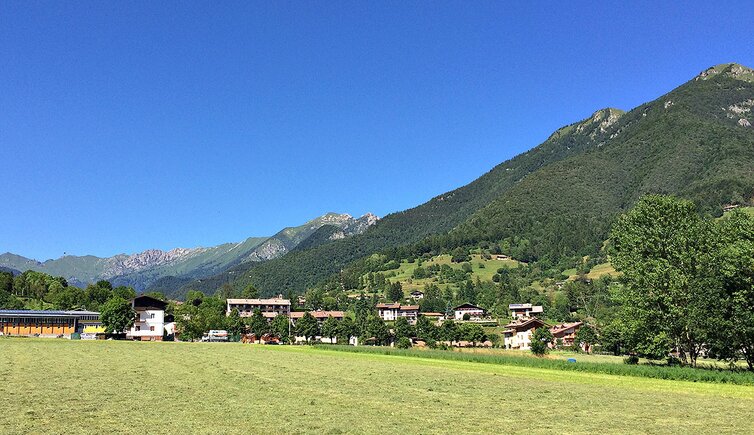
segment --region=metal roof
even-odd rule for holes
[[[0,316],[11,317],[69,317],[90,316],[99,315],[99,312],[87,311],[66,311],[44,310],[0,310]]]

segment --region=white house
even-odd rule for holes
[[[465,303],[454,308],[454,316],[455,320],[464,320],[464,317],[467,313],[470,320],[478,320],[484,318],[486,314],[486,310],[478,306],[469,303]]]
[[[544,322],[536,318],[532,318],[527,320],[517,320],[505,326],[504,335],[504,344],[506,349],[510,349],[529,350],[533,333],[538,327],[546,327]]]
[[[543,306],[535,306],[530,303],[525,304],[510,304],[509,309],[514,319],[525,319],[530,318],[543,313]]]
[[[165,316],[164,311],[167,306],[167,302],[145,295],[141,295],[131,300],[132,307],[136,313],[136,318],[134,324],[126,334],[127,338],[144,341],[162,341],[165,330]]]
[[[423,292],[418,290],[415,290],[410,293],[410,297],[415,300],[423,299],[424,298],[424,294]]]
[[[385,321],[394,321],[401,317],[405,317],[409,323],[414,324],[417,319],[419,311],[419,305],[407,305],[403,306],[399,303],[381,303],[376,305],[380,317]]]

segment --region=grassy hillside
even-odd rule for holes
[[[261,425],[269,433],[447,433],[450,428],[469,433],[622,433],[638,431],[652,433],[740,433],[750,426],[750,411],[754,405],[754,390],[746,386],[686,382],[447,360],[339,352],[302,347],[204,343],[146,343],[132,342],[4,339],[0,356],[0,394],[9,398],[0,417],[0,427],[7,433],[248,433]],[[144,412],[144,399],[150,396],[170,405],[170,412],[158,413]],[[75,406],[61,406],[69,402],[75,393]]]
[[[441,290],[456,286],[451,279],[444,279],[440,276],[436,275],[424,278],[415,277],[416,268],[430,269],[434,266],[446,266],[455,272],[462,271],[465,263],[471,267],[471,271],[465,275],[464,280],[491,282],[498,269],[519,267],[520,263],[514,260],[485,259],[480,254],[472,254],[469,262],[453,263],[450,255],[445,254],[433,257],[428,260],[411,262],[405,261],[401,262],[399,268],[385,273],[386,279],[390,282],[400,282],[407,296],[413,290],[423,290],[426,285],[436,284]]]

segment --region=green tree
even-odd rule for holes
[[[383,345],[388,343],[389,339],[389,330],[387,326],[383,320],[379,317],[372,315],[368,319],[366,335],[375,339],[377,344]]]
[[[749,370],[754,371],[754,217],[738,210],[719,222],[719,232],[722,242],[718,262],[723,288],[723,296],[720,301],[725,311],[710,340],[711,350],[717,357],[732,362],[742,359],[747,363]]]
[[[296,322],[296,335],[305,337],[307,344],[316,337],[319,333],[319,325],[317,321],[310,312],[306,312],[303,317]]]
[[[591,346],[597,342],[598,338],[596,333],[593,327],[585,323],[577,331],[575,339],[575,343],[577,347],[582,347],[588,354],[591,350]]]
[[[226,319],[226,329],[230,334],[239,335],[243,334],[245,331],[245,325],[237,309],[233,309]]]
[[[386,296],[389,301],[396,302],[402,300],[404,296],[403,288],[400,282],[396,280],[396,282],[389,284],[387,288],[387,294]]]
[[[543,326],[535,329],[532,338],[530,346],[532,353],[538,356],[544,355],[548,352],[549,348],[549,344],[553,341],[553,337],[550,331],[547,327]]]
[[[399,339],[403,337],[408,338],[414,337],[416,335],[413,327],[409,324],[408,320],[404,317],[399,317],[394,324],[394,334],[396,339]]]
[[[281,341],[286,342],[290,341],[290,319],[284,315],[280,314],[274,317],[270,325],[270,329],[272,333],[276,335]]]
[[[259,298],[259,291],[253,284],[248,284],[242,291],[241,293],[241,297],[247,299],[252,299]]]
[[[85,298],[84,291],[74,286],[63,287],[58,284],[58,286],[51,286],[52,291],[47,296],[48,301],[54,305],[58,310],[70,310],[82,307],[84,304]]]
[[[107,281],[100,281],[95,284],[88,285],[84,292],[84,303],[87,309],[95,311],[98,311],[102,305],[112,297],[112,285]]]
[[[130,300],[136,297],[136,292],[133,287],[123,286],[119,286],[112,289],[112,294],[126,300]]]
[[[331,316],[327,316],[329,317],[322,323],[321,328],[321,335],[330,339],[331,340],[338,335],[338,321]]]
[[[122,333],[131,328],[135,320],[136,314],[129,301],[119,297],[113,297],[105,302],[102,306],[100,314],[100,319],[107,333]]]
[[[344,319],[340,321],[338,325],[337,336],[339,344],[348,344],[351,337],[358,335],[357,328],[355,322],[349,317],[344,317]]]
[[[463,339],[469,341],[474,345],[479,342],[484,342],[486,339],[486,335],[482,326],[477,324],[471,323],[466,323],[461,325],[460,332]]]
[[[443,322],[441,326],[441,330],[440,334],[442,339],[446,341],[459,341],[461,337],[460,330],[458,326],[452,319],[448,319]]]
[[[434,340],[438,339],[438,333],[437,328],[427,316],[420,315],[415,326],[416,332],[417,337],[426,341],[430,340]]]
[[[666,196],[653,195],[642,198],[632,210],[619,218],[610,236],[614,247],[612,261],[617,270],[623,273],[624,322],[628,329],[630,344],[637,353],[653,357],[664,356],[673,348],[678,349],[682,361],[694,365],[705,343],[710,339],[709,332],[718,326],[723,315],[720,304],[720,285],[714,279],[715,274],[714,255],[716,240],[711,223],[697,215],[694,203]]]
[[[266,333],[268,328],[268,324],[260,309],[256,308],[254,311],[249,321],[249,327],[250,331],[258,337]]]

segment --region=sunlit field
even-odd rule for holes
[[[753,430],[750,411],[754,408],[754,387],[673,381],[408,357],[348,353],[316,348],[230,344],[107,342],[21,339],[1,339],[0,344],[0,393],[5,399],[0,425],[2,433],[259,433],[303,432],[344,433],[447,433],[451,432],[502,433],[596,433],[615,432],[698,433],[739,433]]]

